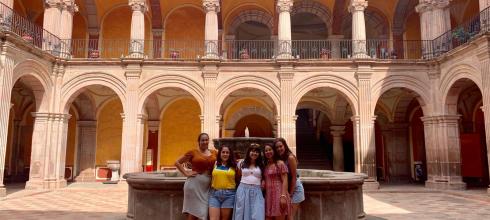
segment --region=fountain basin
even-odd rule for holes
[[[345,220],[356,219],[364,219],[365,215],[363,207],[363,203],[362,184],[367,176],[363,174],[317,170],[298,170],[304,187],[306,200],[301,205],[300,209],[296,218],[303,220],[316,220],[341,219]],[[128,210],[127,215],[128,219],[146,220],[155,219],[183,220],[186,216],[181,213],[183,201],[183,187],[186,178],[176,171],[168,171],[164,172],[140,173],[131,173],[123,175],[129,185],[128,198]]]

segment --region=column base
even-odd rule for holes
[[[0,197],[5,197],[7,195],[6,188],[5,186],[1,186],[0,189]]]
[[[29,180],[26,184],[25,189],[32,190],[41,190],[39,189],[51,190],[56,189],[63,188],[67,186],[67,181],[63,179],[64,180]]]
[[[466,183],[462,182],[441,182],[437,181],[427,180],[425,183],[425,187],[430,189],[447,190],[466,190]]]
[[[370,191],[379,190],[380,186],[379,182],[377,180],[371,179],[367,179],[366,181],[365,179],[363,186],[362,185],[363,191]]]
[[[211,54],[207,54],[201,58],[204,60],[220,60],[220,57],[216,54],[209,53]]]
[[[295,58],[290,54],[286,53],[285,54],[281,54],[276,56],[276,59],[281,60],[291,60]]]

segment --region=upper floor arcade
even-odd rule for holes
[[[114,0],[110,1],[94,0],[1,0],[2,29],[23,39],[28,45],[67,59],[118,59],[122,57],[131,57],[151,59],[189,60],[214,59],[235,61],[284,59],[331,60],[356,58],[417,60],[434,58],[490,30],[490,12],[488,0],[447,0],[441,1],[419,0],[271,0],[264,1],[250,0]]]

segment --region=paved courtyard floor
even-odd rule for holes
[[[114,185],[105,185],[97,183],[85,184],[70,184],[66,189],[51,191],[43,191],[23,190],[21,186],[8,187],[8,193],[7,197],[0,198],[0,219],[5,220],[28,219],[73,219],[77,220],[90,219],[125,219],[127,200],[127,186],[122,184]],[[397,186],[383,186],[381,190],[364,193],[364,204],[368,219],[374,220],[389,219],[401,220],[406,219],[483,219],[490,219],[490,196],[485,189],[461,191],[431,191],[417,185],[401,185]]]

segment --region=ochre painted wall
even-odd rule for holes
[[[68,123],[67,145],[66,148],[66,157],[65,166],[74,166],[74,157],[76,140],[77,124],[77,119],[75,113],[70,109],[69,113],[71,116]]]
[[[123,112],[121,103],[119,99],[111,100],[103,106],[98,115],[97,122],[97,128],[96,133],[97,137],[96,160],[96,165],[101,166],[105,166],[107,160],[121,160],[122,127],[122,119],[120,114]]]
[[[122,55],[127,55],[129,47],[131,26],[131,20],[132,12],[130,6],[122,6],[124,7],[119,7],[113,10],[106,16],[102,26],[101,37],[103,41],[98,43],[102,46],[101,51],[101,56],[107,58],[118,58]],[[150,23],[145,16],[145,40],[149,40],[151,36],[150,35]],[[148,46],[144,47],[148,49]]]
[[[165,20],[166,17],[175,10],[180,7],[186,6],[190,6],[198,8],[202,8],[202,0],[175,0],[171,1],[167,0],[160,0],[160,6],[162,18],[163,19]]]
[[[86,49],[87,45],[86,41],[87,39],[87,25],[83,17],[80,13],[76,13],[74,16],[73,23],[73,28],[72,37],[73,41],[72,46],[73,56],[78,58],[80,57],[84,57],[87,53]]]
[[[224,121],[223,125],[226,130],[229,119],[235,114],[235,113],[243,108],[248,107],[256,107],[267,108],[262,103],[256,100],[250,98],[246,98],[234,103],[225,111],[223,119]],[[223,137],[233,137],[233,132],[224,130],[222,134]]]
[[[181,156],[189,150],[197,147],[197,137],[201,131],[200,122],[200,116],[201,114],[199,104],[195,100],[186,98],[184,99],[178,100],[170,104],[166,109],[160,121],[160,166],[173,166],[177,158]]]
[[[166,21],[165,36],[165,46],[164,57],[169,57],[170,52],[174,48],[178,51],[181,58],[194,58],[198,55],[203,55],[195,52],[192,48],[203,48],[204,40],[205,14],[200,10],[193,7],[183,7],[172,12]],[[187,50],[183,50],[183,48],[188,48]]]

